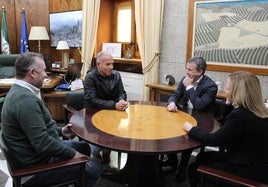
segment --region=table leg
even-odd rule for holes
[[[151,155],[145,154],[147,155],[128,153],[128,156],[126,164],[123,168],[116,173],[110,174],[105,173],[101,176],[103,177],[116,182],[121,183],[127,184],[131,186],[148,186],[163,187],[165,183],[164,179],[159,162],[158,155]]]

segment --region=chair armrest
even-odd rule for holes
[[[63,107],[65,110],[74,114],[74,113],[78,112],[78,111],[74,109],[75,108],[69,106],[66,104],[64,104]]]
[[[5,95],[9,92],[2,92],[1,94],[0,92],[0,97],[2,97],[7,96]]]
[[[54,170],[66,167],[79,165],[86,164],[89,160],[89,158],[85,156],[81,156],[81,157],[69,159],[62,161],[52,163],[43,165],[33,166],[29,168],[18,169],[13,171],[12,171],[11,175],[15,177],[21,176],[20,177],[31,175],[38,173]]]
[[[246,187],[268,187],[268,185],[266,184],[264,184],[254,181],[244,178],[231,174],[226,172],[211,168],[204,166],[199,166],[197,170],[202,174],[200,175],[204,175],[204,174],[216,177],[232,183],[242,185]]]

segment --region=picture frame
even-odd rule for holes
[[[64,12],[52,13],[49,15],[50,19],[50,35],[51,47],[57,47],[57,45],[60,40],[64,40],[68,42],[69,47],[82,47],[82,10],[77,10],[73,11],[68,11]]]
[[[112,58],[121,58],[122,47],[122,43],[103,43],[102,46],[102,51],[106,51],[110,53],[112,53],[110,54],[114,57]]]
[[[193,56],[202,56],[207,62],[207,70],[230,72],[241,70],[249,71],[255,74],[262,75],[268,75],[268,24],[267,19],[268,0],[222,0],[218,1],[212,0],[189,0],[189,11],[187,49],[187,59]]]

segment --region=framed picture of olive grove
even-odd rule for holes
[[[244,70],[249,71],[261,75],[268,75],[268,0],[220,0],[216,1],[208,0],[189,0],[189,7],[188,37],[187,46],[187,58],[194,56],[201,56],[206,59],[208,66],[207,70],[233,72],[231,71]]]

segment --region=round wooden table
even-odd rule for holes
[[[107,177],[109,177],[118,182],[133,184],[140,186],[164,186],[161,175],[161,170],[158,161],[159,154],[178,152],[189,149],[200,147],[201,143],[188,137],[182,126],[187,121],[208,131],[212,131],[219,123],[209,114],[180,108],[180,112],[167,112],[165,103],[153,102],[130,102],[130,106],[126,111],[108,110],[102,110],[91,108],[82,109],[71,117],[70,121],[73,125],[72,129],[77,136],[90,143],[109,149],[128,153],[128,158],[125,167],[117,173]]]

